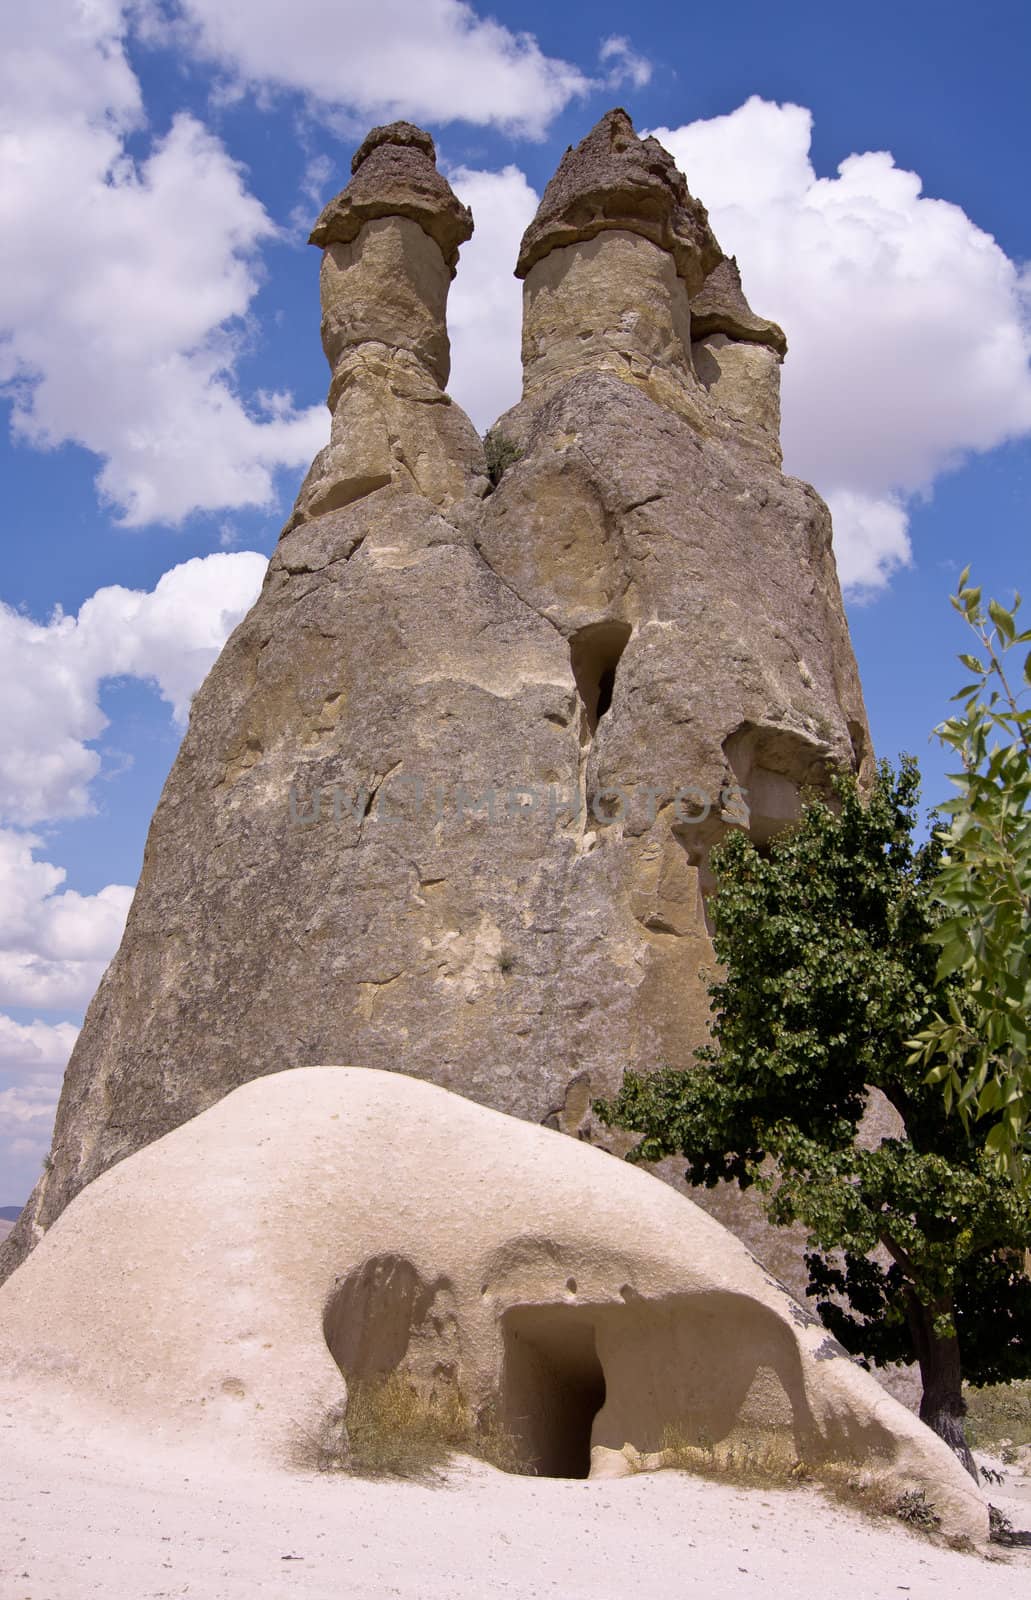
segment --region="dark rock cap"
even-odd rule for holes
[[[437,171],[435,146],[430,134],[410,123],[401,121],[372,129],[353,156],[351,183],[322,210],[308,241],[321,247],[353,240],[366,222],[389,216],[401,216],[417,222],[438,245],[453,276],[460,245],[470,238],[474,228],[470,210],[459,202],[446,179]]]
[[[436,161],[436,148],[432,137],[428,132],[404,120],[372,128],[353,155],[351,165],[352,177],[366,159],[374,150],[383,145],[392,145],[411,148],[422,152],[435,167]]]
[[[582,142],[566,151],[522,240],[515,275],[524,278],[534,264],[555,248],[590,239],[606,230],[619,229],[638,233],[671,253],[690,292],[696,293],[723,254],[710,228],[705,207],[692,197],[671,155],[653,138],[640,140],[626,111],[617,108],[606,113]]]
[[[774,322],[756,316],[751,310],[743,292],[736,258],[730,257],[722,260],[707,277],[699,293],[691,302],[691,331],[693,340],[720,332],[732,339],[765,344],[784,357],[787,351],[787,341],[783,330]]]

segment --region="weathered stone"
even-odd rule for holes
[[[503,1116],[407,1076],[323,1066],[279,1073],[247,1086],[102,1176],[74,1201],[29,1262],[0,1291],[0,1363],[5,1387],[25,1385],[36,1404],[127,1422],[171,1443],[188,1440],[218,1457],[289,1462],[305,1439],[345,1453],[348,1384],[398,1370],[423,1393],[450,1394],[474,1417],[492,1417],[512,1438],[518,1459],[544,1476],[605,1476],[662,1465],[666,1431],[791,1462],[873,1460],[886,1492],[923,1494],[948,1535],[987,1540],[985,1500],[947,1446],[891,1398],[767,1275],[744,1247],[692,1204],[652,1178],[572,1139]]]
[[[711,271],[700,291],[691,301],[692,338],[697,340],[713,334],[722,334],[732,339],[765,344],[782,357],[787,354],[787,342],[783,330],[774,322],[755,316],[744,295],[737,260],[733,257],[725,257]]]
[[[522,349],[525,399],[541,399],[558,385],[588,369],[634,383],[660,403],[684,416],[698,428],[705,426],[706,410],[692,366],[688,293],[669,253],[639,234],[622,230],[601,232],[584,243],[555,248],[531,267],[525,281]]]
[[[399,122],[371,130],[352,160],[352,182],[323,209],[311,233],[310,242],[321,247],[352,242],[367,223],[384,217],[406,217],[416,222],[438,246],[453,277],[460,245],[471,237],[473,226],[470,210],[461,204],[435,166],[435,148],[431,136],[409,123]]]
[[[353,177],[372,152],[383,145],[407,147],[424,154],[435,167],[436,161],[436,148],[432,136],[425,130],[407,121],[401,120],[387,125],[380,125],[371,129],[352,156],[351,171]]]
[[[766,345],[731,338],[720,332],[692,343],[692,355],[695,373],[721,411],[748,429],[753,441],[767,452],[776,466],[783,460],[780,445],[780,356]]]
[[[523,236],[516,271],[523,278],[535,263],[557,248],[587,241],[608,230],[629,231],[643,236],[671,254],[677,272],[694,294],[723,255],[709,227],[706,208],[692,197],[672,157],[653,137],[640,141],[625,110],[617,109],[608,112],[578,146],[569,148],[544,193],[538,212]]]
[[[151,825],[144,867],[119,953],[92,1003],[65,1079],[51,1161],[0,1260],[9,1271],[86,1182],[252,1077],[329,1060],[405,1071],[534,1122],[626,1148],[593,1118],[592,1098],[617,1090],[624,1069],[688,1062],[708,1031],[706,972],[714,961],[705,918],[708,849],[729,825],[765,838],[796,815],[804,785],[824,786],[833,767],[870,769],[871,752],[823,503],[807,485],[782,476],[769,397],[778,351],[713,332],[692,360],[689,264],[715,264],[687,186],[654,142],[638,141],[622,112],[608,115],[548,188],[525,274],[524,398],[496,425],[492,486],[481,442],[441,386],[446,379],[446,256],[405,209],[368,219],[349,242],[326,244],[323,335],[333,375],[333,442],[313,463],[260,595],[195,698],[187,734]],[[705,1192],[784,1277],[789,1246],[734,1191]],[[405,145],[377,144],[358,168],[365,175],[382,151],[430,162],[415,135]],[[740,357],[731,378],[711,379],[696,358],[706,342],[714,361]]]
[[[755,445],[766,453],[777,467],[781,464],[780,433],[780,366],[788,348],[784,334],[777,324],[754,315],[744,295],[736,258],[725,258],[715,267],[690,305],[692,357],[695,373],[719,409],[740,424]]]
[[[482,444],[468,420],[444,392],[451,366],[445,307],[459,243],[472,233],[471,217],[436,170],[432,139],[407,123],[373,130],[355,157],[356,174],[348,188],[327,207],[311,238],[325,247],[320,278],[323,347],[332,372],[328,403],[333,416],[330,443],[317,457],[302,486],[287,532],[305,520],[331,512],[395,483],[443,509],[487,487]]]

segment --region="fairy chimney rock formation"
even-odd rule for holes
[[[731,825],[765,838],[797,814],[801,787],[871,760],[863,703],[832,554],[829,512],[813,489],[780,473],[776,397],[784,334],[749,311],[738,278],[671,157],[615,110],[564,158],[519,252],[524,285],[523,396],[482,441],[448,393],[447,291],[471,219],[436,168],[432,140],[407,123],[374,130],[356,154],[351,182],[316,223],[333,435],[306,477],[254,608],[234,633],[194,701],[190,725],[158,806],[122,945],[94,998],[66,1074],[50,1163],[0,1258],[9,1271],[89,1180],[257,1076],[327,1062],[401,1070],[513,1115],[603,1143],[591,1100],[614,1092],[625,1069],[688,1061],[709,1027],[704,971],[713,962],[704,909],[709,847]],[[790,1266],[738,1195],[700,1195],[785,1275]]]
[[[309,240],[324,250],[320,278],[322,343],[332,374],[328,403],[332,416],[331,440],[308,473],[289,526],[342,507],[393,482],[408,481],[435,504],[446,505],[466,494],[469,478],[485,473],[481,444],[471,425],[444,393],[451,365],[445,306],[460,247],[473,233],[472,218],[436,167],[434,143],[428,134],[404,121],[373,129],[354,156],[351,183],[322,211]]]
[[[670,155],[652,139],[639,141],[625,112],[609,112],[581,144],[566,152],[521,243],[516,273],[525,280],[523,334],[524,394],[530,395],[587,368],[633,378],[658,400],[693,418],[699,417],[699,391],[691,369],[689,298],[722,257],[702,206],[692,198]]]
[[[525,278],[535,264],[555,249],[588,241],[609,230],[628,231],[647,239],[672,257],[675,270],[691,293],[697,292],[722,255],[709,226],[705,207],[693,198],[671,155],[653,138],[639,139],[626,112],[619,107],[607,113],[580,144],[566,151],[522,240],[516,267],[517,276]]]

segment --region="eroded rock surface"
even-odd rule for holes
[[[310,469],[256,602],[195,698],[189,728],[156,812],[123,942],[92,1004],[65,1079],[50,1165],[0,1257],[10,1271],[88,1181],[260,1074],[336,1060],[419,1075],[492,1107],[588,1139],[608,1138],[591,1115],[592,1098],[614,1093],[625,1069],[688,1061],[707,1031],[706,853],[729,825],[765,838],[796,814],[803,785],[824,786],[833,766],[870,768],[866,721],[834,565],[828,510],[809,486],[781,475],[775,404],[784,336],[753,314],[671,157],[612,112],[564,162],[525,238],[524,397],[492,430],[490,464],[470,422],[447,396],[446,300],[454,254],[469,220],[434,166],[430,139],[406,123],[375,131],[358,152],[353,182],[321,218],[323,341],[331,369],[332,440]],[[736,1196],[708,1196],[764,1252],[769,1237]]]
[[[627,229],[647,239],[672,256],[676,270],[690,292],[696,292],[723,255],[710,227],[705,206],[692,196],[671,155],[653,138],[639,139],[625,110],[615,109],[607,113],[579,145],[568,149],[545,191],[538,212],[524,234],[515,271],[521,278],[553,249],[592,239],[602,231]]]
[[[923,1493],[949,1535],[986,1540],[989,1512],[978,1489],[948,1447],[851,1361],[724,1229],[672,1189],[584,1144],[484,1108],[401,1073],[323,1067],[282,1072],[246,1085],[203,1114],[101,1176],[71,1204],[31,1258],[0,1290],[0,1363],[6,1388],[79,1416],[125,1420],[157,1441],[200,1437],[206,1450],[233,1463],[257,1457],[284,1464],[314,1441],[346,1458],[347,1384],[398,1369],[426,1393],[451,1393],[475,1416],[500,1422],[526,1466],[548,1476],[606,1475],[661,1452],[667,1428],[690,1442],[739,1443],[757,1456],[873,1465],[888,1494]]]

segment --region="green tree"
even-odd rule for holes
[[[1031,643],[1031,630],[1018,633],[1019,594],[1009,611],[992,599],[984,611],[980,589],[969,585],[968,567],[952,600],[978,639],[979,653],[959,657],[972,678],[953,698],[963,709],[936,730],[941,741],[958,754],[962,771],[950,777],[959,793],[941,808],[949,820],[941,835],[944,857],[932,888],[948,913],[931,936],[940,949],[938,980],[954,975],[963,981],[964,1006],[953,995],[913,1040],[914,1059],[931,1068],[931,1080],[944,1084],[946,1100],[967,1123],[972,1117],[987,1119],[986,1147],[1017,1179],[1025,1172],[1031,1122],[1031,1065],[1028,1046],[1031,998],[1031,650],[1021,666],[1007,657]]]
[[[1031,1282],[1022,1272],[1022,1252],[1031,1240],[1031,1199],[994,1162],[976,1128],[947,1113],[940,1087],[929,1083],[908,1042],[930,1017],[955,1003],[966,1018],[961,981],[937,972],[937,952],[929,939],[943,913],[929,892],[941,866],[941,840],[913,843],[920,780],[914,761],[905,757],[897,775],[884,762],[865,805],[851,776],[835,779],[836,804],[812,799],[797,826],[761,853],[737,830],[712,853],[719,888],[711,900],[715,950],[726,974],[709,988],[715,1012],[714,1038],[693,1067],[627,1075],[618,1098],[598,1107],[603,1119],[643,1135],[628,1159],[646,1162],[683,1154],[692,1184],[756,1186],[771,1223],[800,1223],[807,1229],[809,1288],[824,1323],[850,1352],[878,1364],[916,1359],[924,1386],[920,1414],[975,1471],[963,1432],[962,1381],[999,1382],[1031,1374]],[[875,1144],[860,1133],[872,1088],[885,1097],[899,1119],[892,1135]]]

